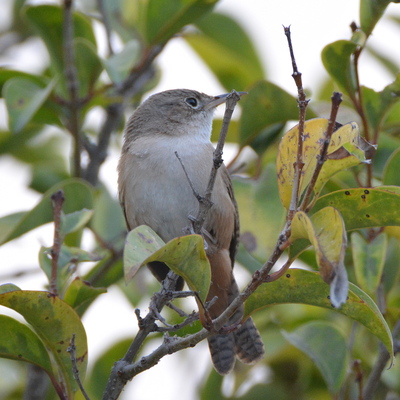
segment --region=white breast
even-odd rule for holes
[[[124,200],[126,213],[131,227],[143,224],[149,225],[153,229],[166,241],[183,234],[183,229],[189,225],[188,215],[196,216],[198,208],[198,202],[194,195],[175,152],[178,153],[195,188],[200,194],[204,194],[209,178],[212,165],[213,147],[209,141],[203,136],[191,137],[186,135],[176,137],[164,136],[160,139],[146,137],[136,139],[129,152],[123,180],[125,181],[125,196]]]

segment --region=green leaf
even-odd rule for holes
[[[73,398],[73,392],[78,391],[78,386],[73,376],[70,357],[67,351],[73,334],[75,334],[76,356],[80,377],[83,381],[85,375],[87,364],[87,342],[85,330],[80,319],[73,309],[67,304],[57,297],[51,296],[48,292],[34,291],[13,291],[0,295],[0,304],[10,308],[21,314],[25,319],[34,329],[52,356],[54,367],[53,372],[58,375],[58,380],[63,388],[66,398]]]
[[[112,82],[118,84],[122,82],[126,78],[141,54],[140,51],[141,50],[139,42],[136,39],[131,41],[127,42],[123,48],[119,53],[113,55],[108,59],[102,61]]]
[[[382,125],[390,110],[400,99],[400,72],[397,76],[395,81],[388,85],[381,91],[377,92],[372,89],[362,86],[362,95],[366,116],[369,124],[373,132],[377,132],[381,129]]]
[[[54,381],[54,377],[51,362],[48,354],[42,342],[34,332],[25,325],[8,316],[0,315],[0,325],[3,333],[0,336],[0,357],[29,362],[38,366],[45,370],[52,380]]]
[[[331,206],[337,209],[341,214],[348,232],[357,229],[388,226],[400,226],[400,188],[395,186],[381,186],[383,187],[348,189],[340,190],[326,195],[319,198],[311,211],[313,213],[327,206]]]
[[[77,277],[72,282],[68,287],[64,295],[64,301],[77,311],[79,315],[80,314],[79,310],[81,306],[88,302],[91,302],[101,294],[108,292],[105,288],[96,288],[91,285],[87,282]]]
[[[16,70],[12,70],[5,68],[0,67],[0,92],[2,92],[4,84],[9,80],[13,78],[22,78],[30,80],[33,83],[44,88],[45,84],[43,77],[32,74],[30,74],[26,72]]]
[[[5,284],[0,285],[0,294],[1,294],[18,290],[22,290],[19,287],[13,284],[9,283]]]
[[[49,83],[46,87],[39,86],[31,80],[22,77],[20,78],[12,78],[5,83],[3,89],[3,93],[9,116],[10,130],[15,133],[20,132],[32,118],[46,100],[54,88],[56,81],[54,80]]]
[[[289,120],[297,120],[299,113],[296,99],[276,85],[266,81],[257,82],[257,83],[249,89],[248,95],[243,97],[240,104],[242,105],[242,112],[239,124],[239,128],[240,146],[250,145],[261,155],[267,147],[254,146],[254,143],[269,127],[284,123]],[[277,136],[280,130],[273,130],[267,139],[270,144]]]
[[[149,0],[148,3],[146,17],[146,38],[148,43],[152,45],[159,43],[163,43],[179,31],[186,25],[192,23],[205,14],[211,11],[217,0]]]
[[[96,46],[89,40],[81,38],[77,38],[74,42],[75,55],[77,71],[77,76],[79,83],[79,96],[82,97],[87,96],[92,90],[103,69],[103,66],[100,59],[97,54]]]
[[[390,157],[387,161],[384,168],[383,179],[382,181],[384,185],[387,185],[400,186],[400,175],[398,172],[400,169],[400,148],[397,149],[397,150],[392,153]]]
[[[346,341],[342,333],[335,328],[332,324],[320,321],[315,321],[303,325],[291,333],[282,331],[283,336],[294,346],[302,351],[313,360],[320,371],[326,382],[331,393],[336,394],[341,387],[346,377],[347,366],[348,362]]]
[[[327,207],[320,210],[309,218],[306,213],[299,211],[295,213],[292,223],[290,241],[295,241],[298,239],[308,239],[315,248],[317,263],[324,281],[330,285],[330,298],[332,303],[335,307],[339,307],[346,301],[348,290],[348,280],[346,271],[344,265],[344,259],[347,242],[347,238],[343,221],[339,212],[332,207]]]
[[[82,209],[69,214],[61,213],[61,223],[60,230],[62,237],[70,233],[78,230],[83,228],[88,222],[91,218],[94,212],[93,210]]]
[[[59,257],[57,267],[57,288],[59,293],[64,293],[67,284],[68,284],[71,277],[75,272],[75,268],[71,268],[71,266],[84,261],[96,261],[100,258],[96,255],[79,248],[62,245],[60,249]],[[52,275],[52,268],[51,247],[41,247],[39,254],[39,263],[40,267],[45,273],[50,282]]]
[[[146,226],[140,226],[129,232],[127,237],[124,252],[124,268],[127,281],[131,280],[140,267],[152,261],[159,261],[163,262],[173,271],[184,278],[190,289],[198,293],[202,301],[205,301],[209,290],[211,279],[211,272],[209,262],[204,249],[203,238],[198,235],[189,235],[176,238],[170,241],[165,245],[155,232]]]
[[[280,304],[291,304],[291,303],[312,305],[336,311],[360,323],[370,330],[373,334],[381,340],[388,350],[392,361],[393,361],[393,344],[391,332],[385,320],[376,305],[370,297],[355,285],[349,282],[349,292],[347,301],[339,308],[332,307],[329,296],[329,289],[322,279],[319,273],[298,269],[289,269],[285,276],[272,282],[261,285],[247,300],[245,304],[245,318],[257,311],[271,305]]]
[[[371,34],[376,24],[382,16],[385,10],[391,1],[392,0],[360,0],[360,20],[361,30],[368,36]]]
[[[358,233],[354,232],[351,236],[351,241],[353,260],[357,282],[361,288],[371,295],[374,295],[381,281],[384,266],[386,257],[387,243],[387,236],[382,233],[371,241],[367,241]]]
[[[126,235],[126,224],[121,207],[117,199],[109,193],[107,189],[103,186],[96,190],[94,200],[93,208],[95,212],[90,222],[90,227],[95,233],[96,237],[100,238],[105,242],[113,242],[115,247],[117,244],[115,239],[120,238],[121,244],[121,248]]]
[[[242,90],[248,87],[256,81],[264,78],[264,71],[259,57],[255,49],[251,40],[241,26],[229,16],[216,13],[212,13],[197,21],[196,25],[202,33],[191,34],[185,35],[185,39],[204,61],[228,92],[233,89]]]
[[[338,83],[339,87],[347,93],[350,97],[354,96],[356,89],[356,85],[353,68],[351,62],[351,56],[357,48],[357,44],[347,40],[340,40],[327,45],[322,51],[322,60],[326,69],[333,79]]]
[[[49,222],[53,221],[53,211],[51,201],[52,194],[61,188],[64,192],[65,200],[63,207],[64,213],[70,213],[84,208],[91,209],[93,204],[92,188],[86,183],[78,179],[72,179],[62,182],[54,186],[43,195],[42,199],[31,211],[24,213],[19,213],[0,218],[0,244],[5,243],[37,227]]]
[[[45,44],[49,53],[51,61],[51,66],[56,74],[60,77],[60,83],[57,87],[58,92],[65,96],[66,94],[66,78],[64,72],[63,37],[63,23],[64,17],[62,7],[51,5],[40,5],[36,6],[28,6],[24,9],[29,21],[34,27]],[[75,58],[77,62],[80,90],[86,92],[88,87],[96,80],[101,71],[101,65],[96,54],[97,50],[96,41],[92,26],[91,20],[84,15],[75,11],[73,14],[73,25],[74,39],[79,38],[84,40],[74,41]]]

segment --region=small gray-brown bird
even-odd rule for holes
[[[152,96],[139,106],[127,122],[124,143],[118,169],[119,198],[130,230],[140,225],[148,225],[166,242],[176,237],[183,236],[184,228],[189,225],[189,216],[196,216],[199,206],[190,186],[181,164],[175,154],[176,151],[182,160],[186,171],[195,189],[201,194],[205,192],[213,162],[213,147],[210,141],[213,116],[215,108],[226,101],[227,94],[213,97],[193,90],[180,89],[165,91]],[[203,228],[207,233],[203,236],[207,243],[207,254],[211,267],[211,285],[207,300],[219,297],[209,310],[212,319],[219,316],[239,293],[238,287],[232,272],[238,242],[239,228],[238,212],[230,178],[227,170],[223,164],[218,171],[211,199],[213,204],[208,214]],[[244,363],[252,364],[264,356],[264,347],[258,331],[250,317],[234,333],[213,335],[208,339],[210,351],[215,369],[221,374],[228,374],[235,365],[235,354]],[[150,263],[149,268],[160,281],[164,279],[169,270],[165,264],[158,262]],[[243,307],[230,318],[229,325],[241,321],[243,314]],[[183,281],[180,277],[176,290],[182,290]],[[204,312],[200,309],[200,317],[204,325]]]

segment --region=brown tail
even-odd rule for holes
[[[211,336],[208,340],[211,355],[214,366],[217,372],[223,375],[228,374],[234,367],[236,355],[243,363],[251,364],[256,362],[264,356],[264,346],[259,333],[252,319],[248,318],[238,329],[232,333],[226,334],[219,334]],[[208,298],[208,302],[217,295],[218,299],[209,311],[212,319],[218,317],[239,294],[239,290],[231,269],[223,276],[217,275],[213,269],[212,283]],[[232,325],[241,321],[243,317],[244,307],[242,306],[232,315],[226,326]],[[204,316],[200,314],[201,319]],[[218,271],[220,273],[221,267]]]
[[[233,333],[225,334],[218,334],[208,338],[209,348],[213,364],[217,372],[222,375],[225,375],[232,371],[235,364],[236,355],[244,364],[252,364],[261,359],[264,355],[264,346],[259,333],[252,319],[248,318],[241,326],[238,330]]]

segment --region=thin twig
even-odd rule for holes
[[[57,296],[58,294],[57,282],[58,272],[58,261],[60,253],[62,241],[61,232],[61,219],[62,207],[65,200],[63,191],[60,189],[51,196],[52,204],[53,208],[54,224],[54,237],[53,246],[51,251],[52,261],[52,267],[50,283],[50,291],[53,296]]]
[[[215,182],[218,170],[223,162],[222,155],[227,133],[234,109],[237,103],[240,99],[239,93],[234,90],[226,97],[226,106],[219,138],[213,157],[213,163],[207,187],[204,195],[199,202],[199,210],[195,219],[193,219],[193,229],[195,233],[201,234],[204,223],[210,208],[212,207],[211,197]]]
[[[338,92],[334,92],[331,98],[332,102],[331,111],[328,125],[327,130],[325,134],[324,140],[320,149],[320,153],[317,157],[317,163],[313,172],[313,174],[303,199],[300,209],[307,212],[317,180],[321,170],[326,160],[328,150],[331,138],[333,133],[335,129],[337,113],[338,113],[339,107],[342,101],[342,95]]]
[[[69,352],[72,365],[72,369],[74,377],[80,389],[82,394],[86,400],[90,400],[90,399],[85,390],[81,381],[78,367],[77,366],[76,352],[75,339],[75,334],[72,334],[72,338],[71,338],[69,347],[67,348],[67,352]]]
[[[202,196],[199,193],[195,187],[186,169],[182,159],[177,151],[175,151],[175,155],[180,163],[184,173],[191,188],[193,194],[199,202],[203,200]]]
[[[300,183],[302,174],[302,170],[304,166],[303,157],[304,127],[306,116],[306,110],[309,102],[306,98],[302,82],[302,74],[298,70],[294,54],[291,38],[290,26],[288,27],[284,27],[284,32],[287,38],[292,64],[293,71],[292,76],[295,82],[297,88],[298,94],[299,118],[298,131],[297,146],[296,161],[294,165],[294,177],[291,200],[287,219],[291,222],[297,209],[299,201],[299,197]]]
[[[68,130],[70,131],[75,141],[74,146],[73,164],[74,166],[73,170],[74,176],[79,177],[81,176],[81,160],[82,140],[79,121],[79,112],[80,108],[78,92],[78,76],[75,61],[74,40],[73,42],[74,33],[73,14],[72,10],[73,6],[73,0],[64,0],[63,27],[63,52],[64,70],[69,98],[67,105],[69,113],[67,121]]]

